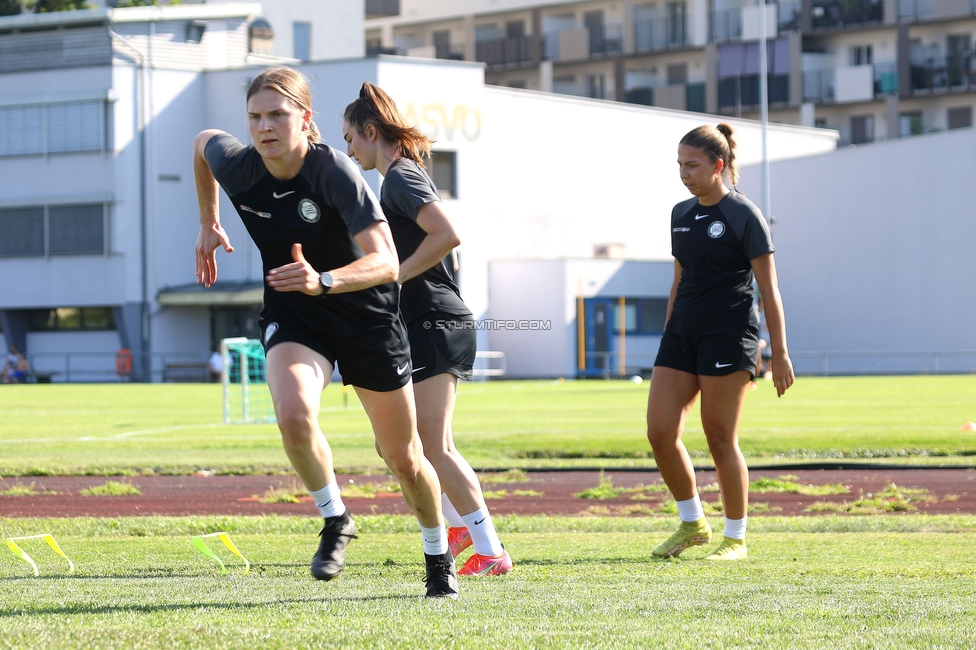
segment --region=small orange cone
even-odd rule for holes
[[[976,422],[966,422],[960,427],[959,431],[972,431],[976,432]]]

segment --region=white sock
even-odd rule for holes
[[[703,507],[700,499],[700,495],[696,494],[693,498],[686,500],[676,502],[680,518],[682,522],[694,522],[704,518]]]
[[[443,524],[437,527],[431,528],[420,526],[422,533],[425,554],[438,556],[448,553],[448,539],[446,527]]]
[[[477,554],[495,557],[500,556],[504,551],[490,516],[485,510],[479,510],[461,517],[471,536],[474,549]]]
[[[723,536],[734,539],[744,540],[746,535],[747,520],[747,516],[737,520],[726,518]]]
[[[343,513],[346,509],[342,501],[340,487],[335,479],[320,490],[314,491],[309,491],[319,511],[324,518],[329,518],[337,516]]]
[[[441,498],[443,515],[448,525],[453,528],[460,528],[465,526],[465,525],[460,515],[449,499],[446,494],[442,493]]]

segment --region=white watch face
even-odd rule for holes
[[[327,272],[320,274],[320,281],[323,286],[327,288],[331,288],[333,284],[333,280],[331,274]]]

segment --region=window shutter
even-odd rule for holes
[[[49,207],[49,254],[54,255],[83,254],[103,254],[105,245],[104,230],[104,208],[102,204],[88,205],[66,205]]]
[[[41,105],[31,106],[12,106],[0,108],[0,156],[11,156],[35,154],[43,154],[43,123]]]
[[[98,101],[86,101],[55,104],[47,106],[48,130],[48,153],[55,153],[89,151],[102,151],[104,139],[104,120],[103,116],[104,102]]]
[[[44,256],[45,252],[44,247],[44,207],[33,207],[31,208],[16,208],[0,210],[0,257]]]

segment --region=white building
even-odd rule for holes
[[[54,381],[116,380],[116,353],[121,347],[134,352],[134,378],[160,380],[168,364],[205,361],[217,340],[228,335],[255,335],[262,285],[261,259],[225,197],[222,218],[237,251],[218,254],[219,284],[205,291],[193,283],[197,212],[189,149],[194,135],[205,127],[223,128],[246,141],[245,91],[255,72],[275,59],[252,51],[266,45],[252,28],[262,12],[258,4],[217,3],[146,9],[98,10],[0,19],[0,49],[34,53],[0,62],[0,179],[0,322],[5,340],[25,349],[36,369],[56,373]],[[312,83],[317,122],[327,143],[342,148],[341,112],[365,80],[377,83],[391,93],[407,116],[436,140],[433,173],[460,231],[461,290],[479,320],[551,320],[551,330],[481,329],[478,348],[505,351],[511,376],[568,376],[578,368],[577,300],[619,325],[611,301],[624,298],[625,370],[647,368],[655,334],[639,325],[652,317],[666,291],[670,246],[668,222],[671,206],[687,195],[674,170],[676,142],[690,128],[719,118],[692,113],[485,85],[482,64],[399,57],[359,58],[353,53],[341,61],[310,61],[299,66]],[[780,164],[817,154],[832,166],[837,132],[775,124],[769,129],[769,150],[778,184]],[[746,166],[760,161],[760,128],[756,122],[733,120],[740,133],[740,162]],[[606,339],[605,369],[619,372],[620,341],[612,331]],[[775,215],[793,198],[774,194]],[[800,284],[790,284],[789,299],[800,300]],[[595,246],[603,246],[608,259],[593,259]],[[376,190],[380,180],[374,171],[366,176]]]

